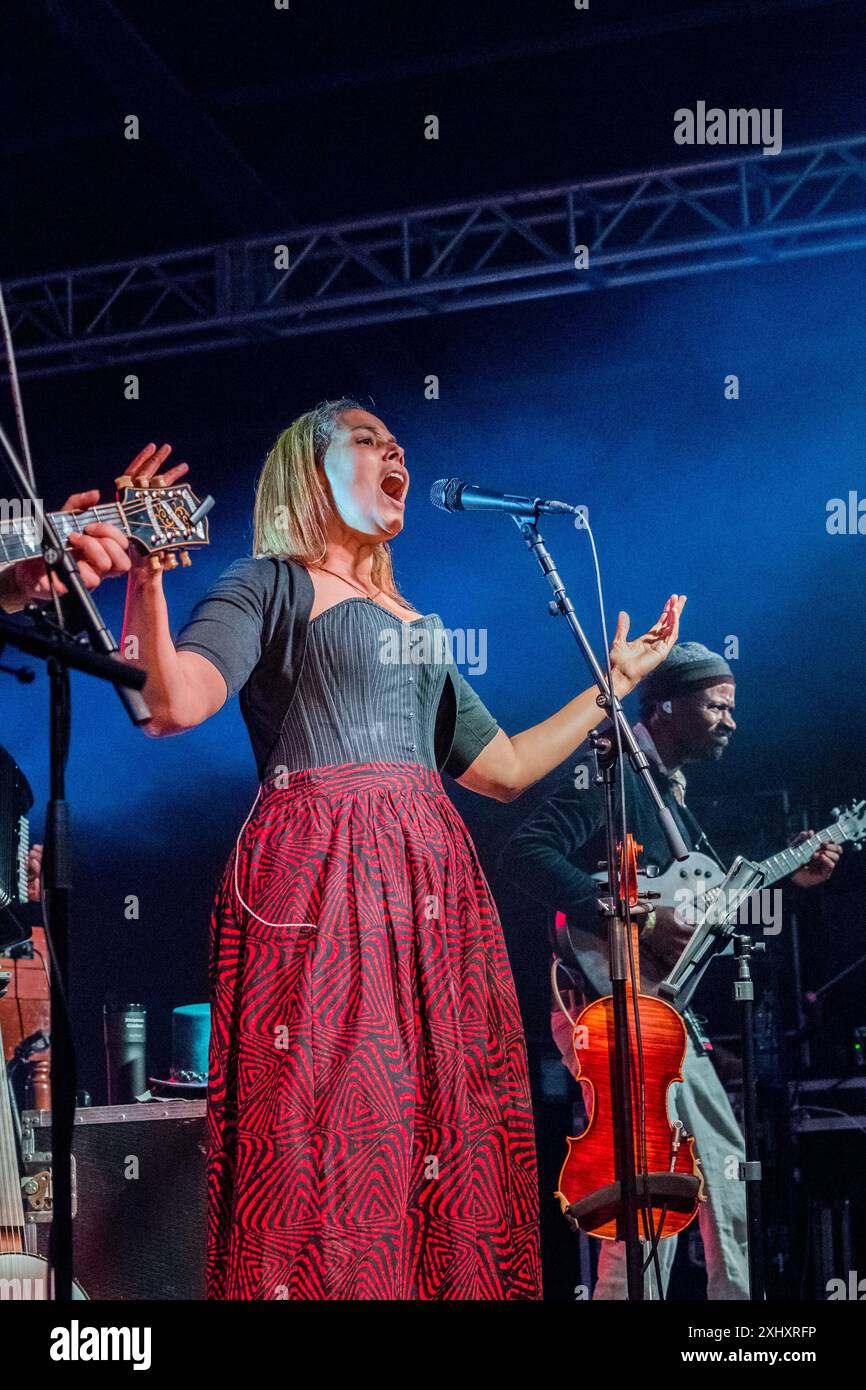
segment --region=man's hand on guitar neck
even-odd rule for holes
[[[100,522],[87,525],[82,532],[70,532],[67,543],[76,557],[84,584],[90,590],[97,588],[103,579],[126,573],[130,567],[127,536],[113,524]],[[45,602],[51,597],[51,585],[42,558],[18,561],[9,571],[11,577],[2,591],[2,606],[8,612],[18,611],[31,602]],[[60,510],[66,512],[86,511],[99,501],[99,490],[94,490],[71,495]],[[61,596],[66,593],[66,586],[55,580],[56,591]]]
[[[649,950],[665,967],[673,965],[690,939],[695,926],[675,908],[659,906],[655,909],[655,922],[651,930],[641,936],[641,948]],[[831,875],[842,854],[842,845],[830,843],[820,847],[803,868],[790,876],[791,883],[803,888],[813,887],[825,882]],[[815,831],[807,830],[799,833],[791,842],[792,846],[800,844],[813,835]]]
[[[68,537],[69,548],[74,552],[86,589],[95,590],[103,580],[127,573],[131,567],[128,536],[114,524],[98,522],[86,525],[83,532],[71,532]],[[0,573],[0,609],[9,613],[19,611],[31,602],[44,602],[51,598],[51,586],[42,558],[35,558],[15,563]],[[126,471],[133,480],[151,479],[171,452],[171,446],[165,445],[158,449],[152,443],[138,454]],[[87,510],[98,503],[100,494],[97,489],[69,496],[60,511],[78,512]],[[161,476],[166,485],[170,485],[189,470],[183,462]],[[62,596],[67,590],[61,582],[55,581],[56,592]]]
[[[842,845],[830,843],[821,846],[802,868],[790,876],[790,881],[797,886],[803,888],[818,886],[829,878],[836,866],[842,854]],[[814,830],[803,830],[790,843],[795,846],[803,842],[814,834]]]

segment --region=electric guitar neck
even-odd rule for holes
[[[214,503],[208,496],[202,503],[187,485],[180,484],[173,486],[125,487],[120,490],[116,501],[77,512],[60,511],[47,514],[66,550],[71,531],[79,532],[92,523],[112,523],[125,533],[145,553],[154,554],[207,545],[209,541],[206,513]],[[0,513],[0,564],[17,562],[41,556],[42,525],[40,517],[32,513],[29,503],[15,502],[14,507],[8,502]]]

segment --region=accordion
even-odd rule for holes
[[[29,848],[29,825],[27,814],[33,804],[33,796],[27,779],[10,754],[0,745],[0,918],[4,909],[26,904],[28,900],[27,871],[27,860]],[[0,935],[3,926],[0,920]]]

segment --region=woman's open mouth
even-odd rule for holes
[[[403,505],[408,483],[408,476],[404,470],[394,469],[385,474],[380,483],[380,488],[389,499]]]

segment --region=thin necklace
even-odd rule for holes
[[[364,597],[372,598],[377,594],[382,592],[381,588],[376,588],[373,595],[362,589],[352,581],[348,580],[345,576],[319,565],[315,566],[318,571],[330,574],[353,588]]]

